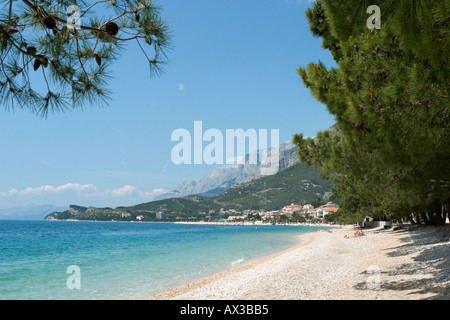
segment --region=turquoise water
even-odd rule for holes
[[[213,226],[183,225],[168,223],[75,222],[51,221],[0,221],[0,299],[145,299],[156,293],[164,291],[202,277],[234,267],[253,259],[269,255],[301,243],[301,234],[317,231],[318,227],[296,226]],[[68,266],[76,266],[78,272],[68,271]],[[71,284],[78,284],[80,287],[71,288]]]

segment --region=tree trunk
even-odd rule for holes
[[[418,213],[415,214],[416,220],[418,225],[422,225],[421,224],[420,214]]]
[[[442,217],[440,212],[434,212],[431,214],[432,218],[432,224],[435,226],[441,226],[442,224]]]
[[[426,212],[422,212],[421,215],[422,220],[424,221],[425,225],[430,225],[430,221],[428,216]]]
[[[445,206],[441,204],[437,204],[434,209],[434,211],[432,215],[433,219],[433,224],[436,226],[441,226],[445,224],[445,219],[444,214]]]

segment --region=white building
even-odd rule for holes
[[[303,207],[302,205],[298,205],[293,204],[286,206],[281,209],[282,213],[290,217],[293,213],[302,211]]]
[[[227,221],[233,222],[236,221],[240,221],[238,220],[243,219],[246,217],[242,216],[229,216],[227,219]]]
[[[165,214],[162,212],[157,212],[156,215],[156,219],[161,220],[163,219]]]

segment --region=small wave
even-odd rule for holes
[[[236,260],[232,262],[231,261],[231,266],[235,266],[244,262],[245,258],[243,257],[241,258]]]

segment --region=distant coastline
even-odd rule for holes
[[[274,224],[270,223],[263,223],[241,222],[213,222],[199,221],[195,222],[189,221],[130,221],[108,220],[91,220],[69,219],[45,219],[45,221],[70,222],[105,222],[116,223],[114,222],[123,223],[168,223],[184,225],[193,225],[216,226],[272,226],[270,225],[279,226],[301,226],[318,227],[337,228],[341,227],[339,225],[327,223],[278,223]]]

